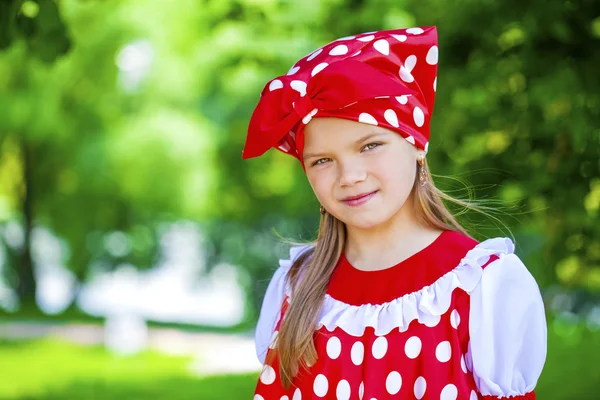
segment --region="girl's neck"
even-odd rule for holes
[[[357,230],[347,225],[347,237],[344,252],[347,259],[355,268],[365,270],[377,270],[391,267],[403,261],[428,246],[436,240],[443,231],[424,225],[418,221],[414,212],[404,212],[397,215],[387,223],[369,230]]]

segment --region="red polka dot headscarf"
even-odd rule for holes
[[[419,27],[367,33],[338,39],[316,50],[300,60],[283,76],[279,76],[267,83],[250,121],[246,143],[242,155],[244,159],[260,156],[272,147],[298,158],[301,163],[304,144],[304,128],[314,117],[336,117],[384,127],[398,133],[418,148],[427,151],[430,133],[430,121],[435,99],[438,60],[437,31],[435,27]]]

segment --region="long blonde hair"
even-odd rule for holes
[[[267,366],[272,363],[278,354],[281,382],[285,388],[289,388],[294,378],[300,371],[301,367],[305,369],[317,361],[317,354],[314,342],[315,329],[329,282],[344,248],[346,240],[346,225],[329,213],[325,213],[321,218],[318,236],[311,249],[306,251],[295,260],[287,276],[288,283],[292,289],[293,297],[280,326],[276,341],[266,361]],[[444,204],[443,200],[471,209],[478,208],[465,201],[456,199],[444,193],[435,186],[425,159],[422,165],[416,164],[417,172],[412,191],[415,211],[421,223],[440,230],[453,230],[469,236]],[[419,174],[426,176],[426,184],[421,186]]]

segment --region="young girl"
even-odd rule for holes
[[[321,205],[321,223],[317,241],[311,246],[292,248],[290,260],[282,260],[267,289],[256,332],[257,353],[264,366],[256,388],[255,400],[360,399],[535,399],[534,389],[546,358],[546,326],[543,302],[536,282],[514,251],[514,245],[509,238],[492,238],[479,243],[470,237],[445,208],[440,198],[449,198],[434,187],[425,157],[428,149],[430,120],[435,98],[438,55],[436,27],[425,27],[367,33],[337,40],[317,50],[295,64],[287,74],[268,82],[251,120],[243,158],[255,157],[274,147],[299,159],[315,194]]]

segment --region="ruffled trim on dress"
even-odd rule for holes
[[[357,306],[342,302],[326,294],[319,319],[318,328],[325,326],[330,332],[338,327],[352,336],[361,337],[367,327],[373,327],[377,336],[385,335],[394,329],[398,329],[402,332],[406,331],[412,321],[416,320],[425,325],[435,326],[442,315],[446,313],[450,306],[454,290],[459,288],[469,293],[476,287],[481,278],[484,266],[492,256],[496,256],[500,259],[509,254],[514,254],[514,243],[508,238],[493,238],[482,242],[466,253],[457,267],[442,276],[432,284],[414,292],[409,293],[389,302],[374,305],[368,304]],[[289,268],[298,255],[308,248],[307,246],[291,248],[291,260],[280,260],[280,267]],[[290,287],[286,284],[286,295],[291,298]]]

